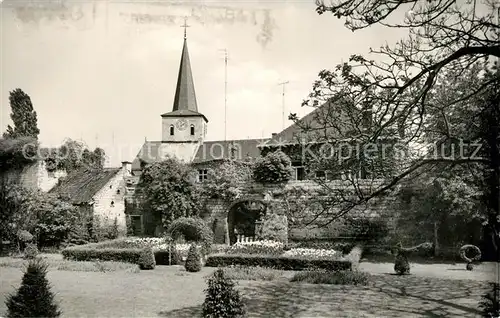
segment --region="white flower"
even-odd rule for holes
[[[288,251],[283,254],[283,256],[287,256],[291,257],[295,256],[310,257],[335,257],[340,256],[343,254],[341,252],[333,250],[323,249],[316,249],[300,248],[296,248]]]

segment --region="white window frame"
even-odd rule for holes
[[[198,182],[200,182],[200,183],[208,179],[208,169],[198,169]]]

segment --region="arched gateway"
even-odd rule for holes
[[[231,245],[236,243],[239,236],[251,240],[255,240],[259,235],[263,217],[266,213],[267,205],[263,200],[246,199],[244,200],[239,200],[230,207],[227,214],[227,219],[229,242]]]
[[[247,193],[240,198],[232,202],[225,202],[222,200],[213,200],[207,204],[207,208],[210,212],[210,222],[214,235],[216,244],[232,244],[236,243],[239,237],[248,240],[257,240],[262,239],[263,232],[261,231],[266,227],[266,223],[273,214],[278,214],[283,216],[286,224],[286,217],[283,212],[282,208],[283,202],[279,199],[273,198],[269,192],[263,191],[259,193]],[[288,227],[288,223],[283,226]]]

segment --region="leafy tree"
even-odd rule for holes
[[[9,138],[30,137],[37,139],[40,132],[37,126],[37,114],[33,107],[30,97],[25,92],[18,88],[10,92],[9,100],[12,112],[10,116],[15,127],[8,125],[6,134],[4,132],[4,138]]]
[[[250,164],[229,160],[231,161],[226,161],[217,167],[208,169],[207,179],[200,187],[201,194],[209,198],[220,199],[226,202],[232,202],[240,196],[242,192],[242,185],[251,179],[252,175],[252,168]]]
[[[0,215],[0,220],[1,232],[4,239],[16,240],[16,234],[23,230],[36,234],[38,243],[43,246],[51,246],[58,245],[65,240],[71,229],[75,225],[77,218],[77,211],[75,207],[69,203],[53,195],[39,191],[35,191],[27,189],[19,185],[2,182],[2,186],[0,190],[0,203],[3,209]]]
[[[76,170],[83,169],[102,169],[104,166],[106,156],[104,150],[100,148],[95,148],[94,151],[90,151],[85,143],[67,138],[59,148],[54,151],[50,152],[45,160],[49,171],[59,170],[64,170],[69,173]]]
[[[6,304],[8,309],[7,318],[35,317],[47,317],[51,318],[60,316],[61,312],[55,302],[54,293],[50,290],[50,286],[46,277],[48,265],[38,258],[29,262],[22,280],[21,286],[15,295],[10,295],[7,299]]]
[[[486,207],[482,201],[482,195],[481,188],[474,184],[470,176],[448,171],[448,173],[436,176],[425,175],[415,179],[411,183],[400,190],[399,195],[401,205],[399,209],[402,215],[398,219],[397,231],[417,241],[428,241],[433,240],[438,254],[441,246],[454,254],[459,246],[466,244],[478,244],[481,224],[486,221],[484,212]],[[407,244],[412,242],[403,239]]]
[[[393,173],[387,175],[374,173],[370,176],[359,177],[358,171],[350,179],[351,186],[343,192],[331,187],[327,190],[338,200],[328,217],[331,221],[374,198],[388,193],[403,181],[411,180],[425,171],[442,173],[458,166],[464,171],[473,171],[482,187],[483,200],[488,204],[485,213],[488,231],[493,250],[497,250],[500,243],[498,216],[499,209],[500,157],[499,133],[500,113],[500,81],[497,62],[491,62],[487,57],[500,57],[500,48],[498,44],[499,24],[496,20],[497,10],[494,1],[486,1],[477,6],[475,1],[460,4],[453,1],[388,1],[336,0],[327,5],[322,1],[318,1],[317,13],[331,12],[335,17],[346,19],[346,27],[354,31],[377,24],[387,27],[407,28],[410,36],[392,46],[386,45],[377,50],[370,48],[370,56],[352,55],[348,62],[338,65],[335,69],[321,71],[305,104],[314,107],[324,104],[330,106],[318,116],[324,118],[323,141],[353,139],[360,145],[375,144],[393,137],[404,152],[398,154]],[[358,109],[344,117],[344,121],[336,124],[332,119],[338,109]],[[405,9],[409,10],[404,21],[390,19]],[[461,154],[451,146],[465,145]],[[326,171],[333,161],[323,160]],[[301,124],[293,113],[291,119]],[[363,124],[363,118],[368,118],[368,124]]]
[[[194,183],[193,173],[190,167],[174,158],[169,158],[164,161],[155,163],[145,167],[142,173],[137,186],[136,195],[141,203],[142,209],[147,212],[151,211],[156,217],[162,221],[164,228],[168,228],[172,221],[181,217],[198,216],[200,208],[197,188]]]
[[[35,201],[37,205],[35,208],[37,222],[34,228],[34,232],[38,234],[38,242],[40,246],[58,246],[66,240],[73,227],[78,223],[78,211],[71,203],[64,201],[53,195],[45,193],[39,193]]]
[[[4,179],[0,179],[0,205],[2,209],[2,213],[0,213],[0,232],[3,239],[10,240],[17,240],[17,234],[24,230],[32,233],[37,221],[36,216],[36,206],[35,193],[32,191],[14,183],[9,183]]]

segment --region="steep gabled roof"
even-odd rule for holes
[[[270,147],[281,146],[287,144],[308,143],[329,140],[333,139],[337,137],[344,138],[346,132],[350,131],[353,127],[351,127],[359,115],[359,110],[353,107],[347,107],[341,108],[332,101],[327,101],[299,120],[299,123],[295,123],[273,136],[266,144],[260,147]],[[302,128],[307,126],[307,130]]]
[[[48,192],[51,193],[68,197],[73,204],[83,204],[92,202],[93,196],[105,186],[122,168],[106,168],[101,170],[92,170],[82,169],[71,173],[62,179],[63,180]]]

